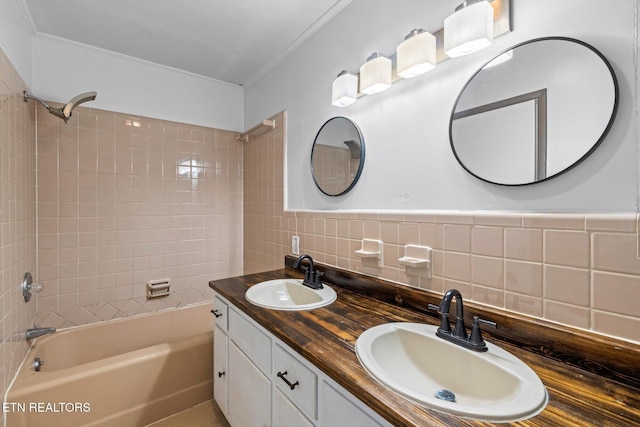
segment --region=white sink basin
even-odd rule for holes
[[[322,289],[314,290],[302,284],[302,280],[294,279],[278,279],[258,283],[250,287],[245,294],[246,299],[251,303],[258,306],[276,310],[307,310],[324,306],[334,302],[337,296],[335,291],[325,284]]]
[[[495,422],[507,422],[529,418],[541,412],[548,402],[547,391],[536,373],[518,358],[493,344],[487,343],[488,351],[483,353],[475,352],[446,341],[435,335],[437,327],[425,324],[407,323],[390,323],[374,327],[364,332],[356,341],[356,352],[361,364],[372,377],[396,393],[418,404],[431,409],[462,417]],[[455,395],[455,401],[442,400],[449,391]]]

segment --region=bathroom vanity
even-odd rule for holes
[[[214,331],[214,398],[232,426],[325,426],[329,427],[342,425],[390,426],[387,422],[317,368],[219,294],[215,294],[214,301],[215,326]]]
[[[216,293],[214,304],[214,397],[232,426],[251,425],[294,426],[424,426],[462,426],[485,425],[489,423],[448,415],[414,404],[391,391],[369,376],[360,364],[354,351],[356,339],[366,330],[381,324],[392,322],[438,323],[437,313],[428,311],[427,305],[439,303],[439,295],[338,269],[320,265],[325,274],[324,278],[338,294],[336,301],[324,307],[303,311],[282,311],[254,306],[246,300],[245,293],[253,284],[269,280],[302,277],[301,273],[290,267],[294,258],[287,257],[285,263],[288,267],[275,271],[213,281],[209,285]],[[542,380],[549,393],[549,402],[543,413],[517,424],[531,426],[566,425],[640,425],[640,347],[576,330],[550,328],[550,324],[468,304],[467,311],[497,322],[500,328],[484,334],[487,341],[496,343],[529,365]],[[445,364],[442,369],[456,369]]]

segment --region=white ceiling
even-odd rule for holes
[[[251,84],[263,75],[275,64],[350,2],[350,0],[22,0],[30,13],[35,32],[70,40],[231,83],[245,85]]]

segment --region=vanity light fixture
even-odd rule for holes
[[[377,52],[369,56],[364,64],[360,68],[360,76],[361,92],[370,95],[381,92],[389,88],[392,82],[392,60]]]
[[[387,57],[380,53],[373,53],[361,67],[358,76],[343,70],[333,82],[332,105],[339,107],[345,107],[354,103],[359,97],[382,92],[399,80],[416,77],[433,69],[437,63],[451,58],[461,56],[481,49],[490,45],[495,37],[511,32],[511,0],[467,0],[456,8],[456,12],[444,20],[444,27],[432,33],[419,29],[412,30],[398,46],[395,53]],[[510,57],[508,53],[486,66],[494,66]]]
[[[448,17],[444,21],[444,51],[447,56],[452,57],[459,57],[479,50],[491,45],[493,41],[494,32],[493,23],[494,10],[487,0],[467,0],[456,8],[456,12]]]
[[[333,83],[332,92],[332,105],[339,107],[345,107],[352,104],[357,100],[358,92],[358,76],[349,73],[345,70],[342,70],[337,76]]]
[[[415,77],[425,73],[436,67],[436,37],[422,29],[414,29],[407,35],[402,43],[397,48],[397,74],[405,79]]]

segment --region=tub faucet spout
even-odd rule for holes
[[[47,327],[41,328],[36,324],[33,328],[28,329],[26,332],[26,340],[28,341],[46,334],[51,334],[55,332],[56,332],[56,328],[51,327]]]

